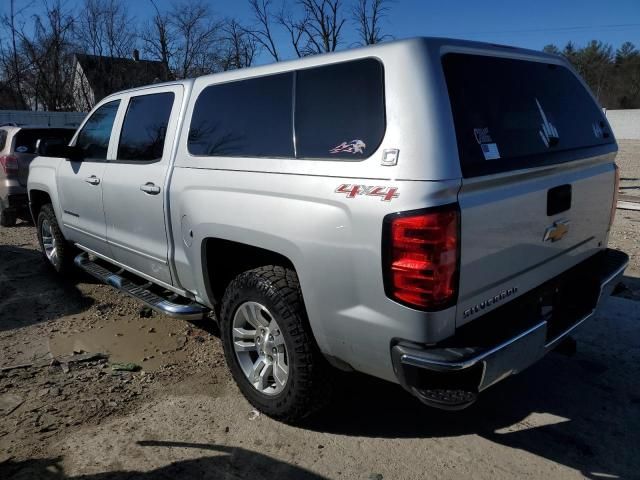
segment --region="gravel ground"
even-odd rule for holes
[[[614,225],[609,238],[609,247],[625,251],[630,257],[630,263],[625,273],[626,275],[622,286],[627,288],[619,292],[621,296],[640,300],[640,210],[627,210],[617,209]],[[620,185],[619,192],[620,198],[640,204],[640,140],[620,140],[619,145],[619,151],[616,162],[620,168]]]
[[[187,323],[151,313],[134,301],[81,274],[61,280],[47,271],[37,250],[34,227],[26,224],[0,231],[0,479],[51,479],[254,478],[343,478],[347,479],[444,478],[639,478],[640,463],[635,446],[640,445],[640,310],[632,299],[640,299],[640,212],[618,210],[609,244],[631,254],[631,263],[617,297],[609,299],[605,309],[578,334],[578,351],[572,359],[553,353],[519,376],[512,377],[484,393],[476,405],[460,413],[448,413],[426,408],[395,385],[355,375],[342,386],[344,393],[322,415],[301,428],[290,427],[257,414],[243,398],[228,375],[215,329],[209,322]],[[640,142],[621,142],[621,187],[633,186],[639,177]],[[138,371],[117,371],[112,368],[116,362],[135,362]]]
[[[619,151],[616,162],[620,168],[620,187],[619,191],[621,195],[628,196],[637,197],[640,202],[640,140],[619,140]]]

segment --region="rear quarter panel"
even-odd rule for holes
[[[324,353],[346,362],[357,370],[395,381],[388,350],[394,337],[426,342],[453,334],[455,307],[432,315],[396,304],[385,296],[382,277],[381,248],[382,219],[389,213],[454,202],[460,181],[438,182],[416,182],[305,176],[183,168],[176,168],[172,182],[172,222],[176,227],[187,222],[194,235],[192,246],[187,246],[179,228],[174,227],[175,256],[176,268],[182,285],[210,305],[202,267],[202,242],[209,237],[231,240],[277,252],[291,260],[299,276],[305,304],[315,338]],[[359,196],[352,198],[335,191],[340,184],[359,184],[398,188],[399,197],[387,203],[381,197]]]

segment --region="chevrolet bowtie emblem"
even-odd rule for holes
[[[546,228],[543,239],[544,242],[549,241],[554,242],[558,241],[564,237],[568,233],[569,229],[569,220],[561,220],[554,222],[554,224]]]

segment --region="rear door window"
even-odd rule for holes
[[[160,93],[132,97],[129,101],[120,136],[117,158],[118,160],[139,161],[154,161],[162,158],[167,128],[174,101],[174,93],[170,92]]]
[[[613,139],[601,110],[575,75],[565,67],[554,64],[467,54],[450,53],[443,56],[442,61],[452,109],[462,170],[465,177],[473,176],[566,161],[576,157],[567,153],[580,149],[612,143]]]
[[[334,158],[359,160],[370,156],[380,146],[385,130],[385,119],[383,69],[381,62],[375,59],[365,59],[297,71],[295,114],[295,131],[298,158]]]
[[[207,156],[270,157],[293,157],[292,99],[293,73],[286,73],[245,80],[208,86],[200,94],[195,103],[188,139],[188,150],[192,155]]]

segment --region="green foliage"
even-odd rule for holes
[[[583,47],[576,47],[571,41],[561,50],[554,44],[546,45],[542,50],[548,53],[562,55],[567,58],[589,86],[602,107],[614,109],[640,108],[640,52],[632,42],[626,42],[615,51],[611,45],[597,40],[593,40]]]

